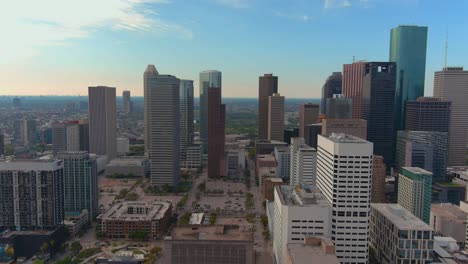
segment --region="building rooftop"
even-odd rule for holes
[[[380,204],[374,203],[370,206],[378,211],[397,227],[401,230],[430,230],[430,228],[427,224],[404,208],[398,204]]]
[[[266,161],[274,161],[276,160],[274,156],[269,154],[260,154],[262,155],[257,155],[257,160]]]
[[[110,220],[133,221],[149,221],[163,218],[166,212],[169,208],[171,206],[171,202],[169,201],[158,200],[153,202],[125,202],[114,205],[113,207],[103,214],[99,215],[98,218],[104,220]]]
[[[144,157],[134,157],[128,156],[130,157],[124,156],[126,157],[120,157],[116,158],[109,162],[110,163],[106,166],[141,166],[148,162],[148,159]]]
[[[443,203],[441,204],[431,204],[431,214],[433,214],[441,216],[451,221],[464,223],[466,221],[468,214],[466,213],[457,206],[453,204],[447,203]]]
[[[323,245],[308,245],[304,243],[288,243],[287,246],[288,253],[291,258],[291,263],[294,264],[336,264],[340,263],[334,253],[327,253]],[[322,240],[322,243],[326,243],[325,247],[333,247],[332,241],[327,240]]]
[[[290,206],[314,206],[320,204],[328,204],[328,202],[320,191],[311,186],[295,187],[288,185],[279,185],[275,186],[275,190],[278,194],[282,204]]]
[[[191,225],[198,225],[202,224],[203,218],[204,217],[204,213],[192,213],[190,218],[189,223]]]
[[[253,233],[245,227],[233,226],[215,225],[217,226],[199,226],[195,227],[191,226],[179,226],[173,229],[171,238],[174,240],[215,240],[222,241],[220,240],[235,241],[253,241]]]
[[[402,169],[412,173],[416,174],[431,175],[432,177],[432,173],[421,168],[417,167],[403,167]]]
[[[350,135],[342,133],[332,133],[328,136],[323,136],[326,138],[336,143],[361,143],[368,144],[369,142],[363,139]]]
[[[289,152],[289,147],[284,145],[277,145],[279,146],[275,146],[275,150],[277,150],[279,152]]]

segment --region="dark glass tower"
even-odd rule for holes
[[[326,113],[327,98],[333,98],[334,93],[335,94],[342,94],[342,83],[343,77],[341,72],[333,72],[327,79],[325,83],[322,88],[322,97],[320,109],[322,114]]]
[[[278,93],[278,77],[271,74],[265,74],[259,77],[259,94],[258,101],[259,99],[258,118],[258,139],[263,140],[268,138],[268,118],[269,100],[269,96]]]

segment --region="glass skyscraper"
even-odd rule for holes
[[[408,26],[404,25],[391,29],[390,44],[389,61],[397,63],[397,73],[395,109],[396,125],[397,130],[404,130],[405,118],[405,109],[407,100],[414,100],[424,95],[425,68],[426,62],[427,35],[428,27],[412,26]]]

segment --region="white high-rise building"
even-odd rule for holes
[[[368,263],[369,259],[369,231],[371,187],[373,152],[373,143],[367,141],[359,138],[343,134],[335,134],[333,133],[329,136],[318,135],[317,181],[317,186],[322,192],[332,207],[332,239],[335,244],[336,254],[341,263],[357,264],[358,263]]]
[[[306,145],[303,138],[292,138],[290,148],[290,184],[293,186],[297,186],[303,184],[311,185],[316,187],[316,173],[317,153],[316,149]]]
[[[291,163],[289,147],[285,146],[275,146],[274,148],[274,152],[275,158],[277,162],[277,176],[282,178],[285,179],[290,179],[290,161]]]
[[[149,65],[144,73],[144,109],[145,131],[145,150],[150,161],[150,177],[151,185],[156,186],[162,186],[167,185],[174,186],[178,184],[180,177],[180,137],[179,106],[180,80],[174,76],[159,74],[154,65]]]

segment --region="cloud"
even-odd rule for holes
[[[215,0],[215,2],[216,2],[227,7],[240,9],[244,8],[248,8],[250,6],[248,0]]]
[[[325,0],[324,3],[324,7],[325,9],[338,8],[350,7],[351,5],[351,4],[350,0]]]
[[[278,11],[273,11],[273,14],[278,17],[293,20],[305,22],[309,22],[313,17],[310,16],[305,14],[289,13],[282,12]]]
[[[0,62],[15,61],[29,58],[38,54],[43,47],[50,46],[68,45],[75,39],[80,39],[90,37],[99,29],[110,29],[116,31],[141,31],[151,33],[174,33],[183,38],[189,39],[193,37],[192,32],[180,25],[161,19],[154,10],[155,5],[170,4],[169,0],[85,0],[75,1],[53,0],[30,1],[26,0],[14,0],[3,4],[0,13],[0,31],[2,41],[0,41]]]

